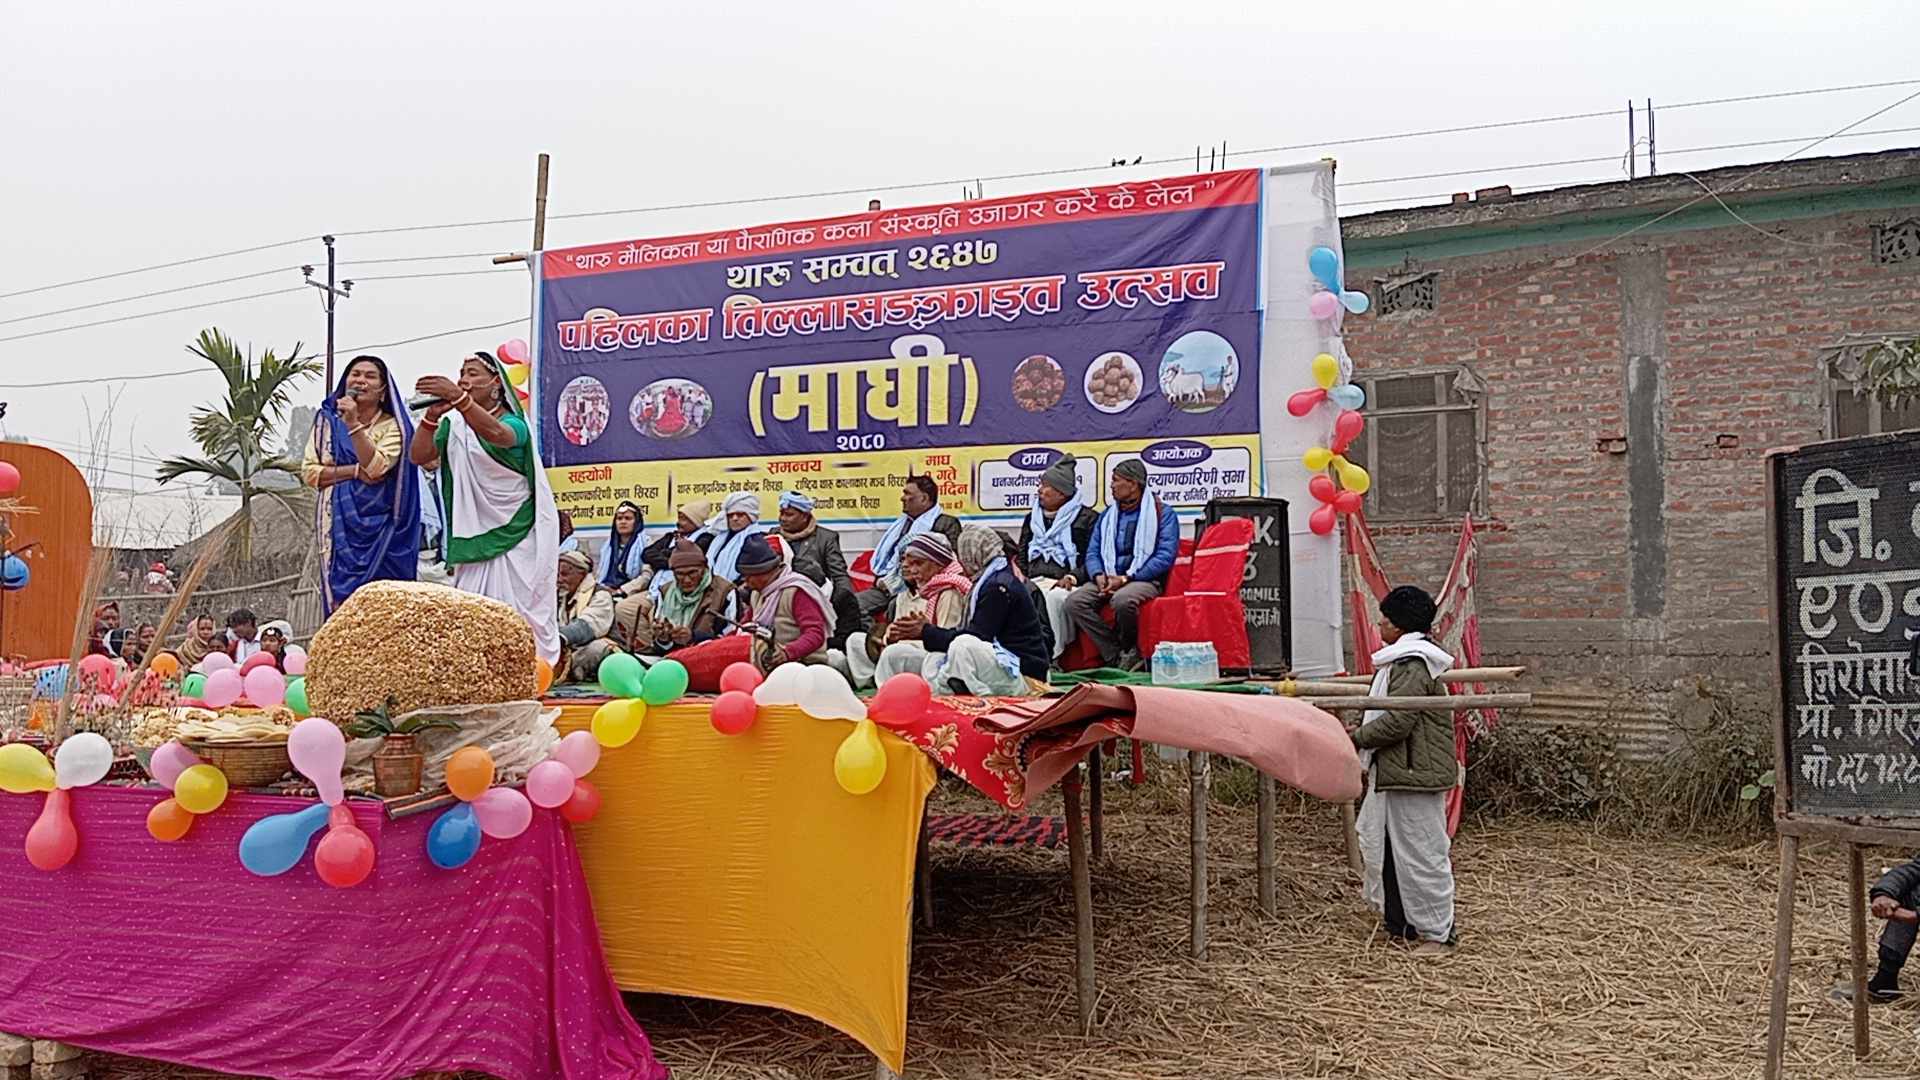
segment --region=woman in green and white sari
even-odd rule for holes
[[[413,464],[438,471],[443,505],[449,515],[444,534],[447,559],[455,587],[502,601],[519,611],[532,627],[536,653],[551,663],[559,656],[559,639],[555,616],[558,529],[555,502],[527,422],[496,358],[481,351],[464,360],[458,381],[431,375],[418,380],[416,392],[439,400],[426,411],[408,452]]]

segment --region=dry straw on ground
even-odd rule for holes
[[[345,724],[361,711],[379,707],[390,694],[398,700],[392,716],[420,708],[457,704],[488,704],[532,698],[535,690],[532,632],[520,614],[501,602],[443,586],[414,582],[374,582],[360,588],[338,609],[315,636],[310,647],[306,688],[313,713]]]
[[[1375,942],[1341,858],[1337,815],[1325,805],[1284,800],[1279,832],[1279,917],[1266,919],[1255,908],[1252,808],[1213,807],[1211,955],[1203,965],[1186,958],[1186,827],[1174,776],[1163,787],[1109,789],[1108,860],[1095,874],[1100,995],[1094,1036],[1073,1035],[1072,910],[1063,852],[933,850],[937,926],[915,931],[907,1077],[986,1079],[1309,1078],[1756,1080],[1760,1076],[1777,852],[1771,844],[1620,840],[1577,826],[1514,819],[1468,823],[1457,846],[1462,950],[1447,961],[1417,961],[1400,947]],[[1846,966],[1845,865],[1839,849],[1819,846],[1803,857],[1787,1076],[1799,1080],[1920,1076],[1920,1006],[1875,1010],[1873,1061],[1855,1068],[1846,1010],[1825,997]],[[849,1039],[804,1017],[720,1003],[650,996],[629,999],[658,1054],[683,1079],[871,1077],[873,1063]],[[1870,872],[1896,856],[1873,852]],[[978,805],[943,789],[940,800]],[[126,1072],[143,1080],[174,1074]]]

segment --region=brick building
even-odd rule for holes
[[[1920,149],[1788,162],[1757,174],[1751,166],[1513,195],[1498,187],[1442,205],[1343,218],[1348,287],[1372,293],[1375,314],[1347,320],[1345,342],[1368,394],[1368,431],[1357,452],[1376,477],[1368,511],[1388,572],[1438,589],[1463,515],[1472,514],[1481,544],[1480,617],[1487,656],[1530,666],[1551,684],[1531,720],[1609,723],[1643,754],[1666,744],[1672,725],[1719,701],[1762,711],[1769,692],[1762,456],[1769,447],[1920,425],[1920,407],[1891,405],[1851,391],[1862,347],[1886,337],[1920,337]]]

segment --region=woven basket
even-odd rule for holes
[[[286,740],[229,741],[213,742],[197,740],[183,740],[185,746],[203,762],[219,768],[232,788],[258,788],[273,784],[292,769]]]

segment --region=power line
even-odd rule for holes
[[[272,269],[137,294],[65,308],[0,320],[0,325],[6,325],[124,303],[136,300],[171,294],[293,271],[298,267],[277,267]]]
[[[142,319],[185,311],[305,291],[302,286],[220,299],[166,309],[133,314],[86,323],[76,324],[2,337],[0,343],[22,340],[86,328]]]
[[[366,276],[352,279],[357,284],[370,281],[390,281],[467,276],[488,274],[511,273],[520,274],[526,271],[516,267],[479,270],[453,271],[429,273]]]
[[[30,383],[0,384],[0,389],[38,389],[80,385],[128,382],[167,378],[203,373],[215,373],[215,369],[205,366],[195,368],[135,375],[94,377]]]
[[[146,272],[200,263],[233,256],[292,246],[320,238],[315,235],[221,252],[60,282],[0,294],[0,299],[6,299],[73,286],[118,278]]]

